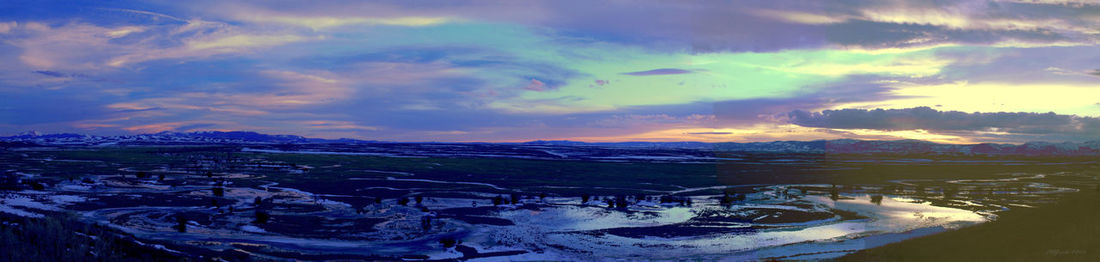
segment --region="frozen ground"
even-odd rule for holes
[[[998,212],[1012,208],[1026,208],[1054,200],[1056,195],[1074,190],[1063,187],[1070,175],[1054,172],[1023,172],[984,177],[895,177],[865,184],[756,184],[722,185],[711,170],[681,161],[719,160],[677,151],[638,152],[565,150],[549,147],[523,154],[547,158],[543,160],[424,158],[446,152],[427,147],[375,152],[339,152],[291,148],[169,155],[167,160],[149,160],[150,154],[140,155],[136,164],[117,164],[107,161],[20,160],[25,166],[11,167],[26,183],[17,190],[0,191],[1,216],[39,217],[72,212],[85,222],[106,225],[146,242],[173,250],[238,250],[262,258],[300,259],[379,258],[494,260],[614,260],[623,261],[677,259],[714,260],[820,259],[837,257],[863,249],[994,220]],[[741,169],[781,175],[786,171],[823,172],[836,169],[819,169],[785,156],[741,163],[780,162]],[[372,158],[369,154],[402,155],[414,158]],[[620,200],[627,207],[607,207],[612,198]],[[625,164],[607,164],[604,160],[631,161]],[[593,194],[588,202],[581,203],[581,194]],[[693,166],[696,173],[678,173]],[[509,155],[507,150],[485,155]],[[695,184],[678,180],[695,177]],[[170,154],[158,149],[152,156]],[[198,168],[208,164],[213,172]],[[630,156],[645,156],[643,162]]]
[[[516,209],[501,212],[500,216],[516,222],[517,226],[500,226],[484,227],[467,238],[468,245],[494,250],[507,249],[544,250],[540,253],[523,255],[524,259],[546,260],[591,258],[593,254],[610,259],[667,259],[693,257],[704,259],[730,259],[778,257],[798,257],[827,251],[836,256],[862,248],[855,240],[873,237],[876,242],[899,241],[928,231],[914,231],[921,229],[942,229],[970,225],[987,221],[986,217],[972,211],[934,206],[926,203],[917,203],[885,197],[880,204],[873,204],[869,195],[845,195],[849,198],[835,201],[823,196],[805,196],[801,200],[783,201],[758,200],[733,205],[731,210],[748,210],[766,208],[779,208],[792,211],[827,212],[832,209],[854,212],[866,218],[847,220],[834,218],[787,224],[764,224],[751,222],[731,223],[727,227],[751,229],[735,233],[713,234],[701,234],[694,236],[664,237],[652,236],[632,237],[595,233],[602,229],[629,228],[640,231],[689,222],[702,210],[714,207],[703,201],[697,201],[696,207],[676,207],[645,211],[644,216],[597,207],[562,206],[537,210]],[[513,241],[505,244],[498,243],[501,238]],[[767,252],[741,253],[753,250],[767,250]]]
[[[778,196],[791,185],[761,187],[741,201],[727,207],[719,204],[716,196],[692,196],[693,206],[666,205],[640,200],[625,209],[612,209],[595,200],[583,204],[576,198],[551,197],[543,199],[524,199],[520,204],[495,206],[484,198],[428,198],[419,205],[431,211],[425,213],[412,204],[403,207],[392,200],[367,206],[358,213],[350,204],[319,197],[309,192],[265,184],[259,188],[227,187],[224,197],[233,200],[235,210],[249,210],[253,198],[274,198],[276,206],[310,206],[308,211],[271,211],[278,217],[314,217],[319,222],[350,223],[363,218],[379,219],[367,232],[334,235],[328,238],[301,237],[269,224],[253,224],[250,212],[227,213],[227,207],[172,207],[155,205],[106,208],[82,212],[83,217],[97,223],[104,223],[144,239],[202,243],[210,247],[232,248],[234,244],[247,243],[265,245],[276,249],[303,252],[347,252],[377,255],[424,254],[434,259],[462,257],[458,250],[439,248],[437,241],[444,237],[457,238],[465,248],[472,248],[481,254],[508,251],[515,253],[510,259],[573,260],[600,257],[614,260],[693,258],[703,259],[822,258],[839,256],[856,250],[958,227],[987,221],[991,218],[974,211],[938,206],[904,197],[887,195],[876,203],[868,194],[843,194],[836,200],[820,195]],[[18,216],[41,216],[41,212],[60,211],[69,205],[125,191],[136,196],[166,190],[167,186],[138,184],[124,190],[105,186],[61,184],[58,192],[26,191],[1,195],[0,211]],[[203,213],[208,219],[189,222],[186,233],[176,232],[171,215],[180,212]],[[191,196],[210,195],[207,186],[176,186],[171,190]],[[457,216],[440,216],[430,230],[421,231],[419,221],[424,216],[436,217],[436,211]],[[509,223],[496,225],[492,221],[505,221]],[[484,257],[491,260],[505,257]],[[497,219],[486,222],[478,219]]]

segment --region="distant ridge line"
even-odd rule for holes
[[[1,146],[79,146],[205,144],[351,144],[384,143],[490,144],[536,146],[587,146],[633,148],[655,148],[709,150],[727,152],[817,153],[874,154],[923,154],[946,155],[1027,155],[1050,156],[1100,156],[1100,141],[1051,143],[1047,142],[1029,142],[1021,145],[991,143],[969,144],[943,144],[919,140],[859,140],[849,139],[798,141],[751,142],[746,143],[730,142],[699,142],[693,141],[671,142],[587,142],[564,140],[540,140],[516,143],[463,142],[392,142],[343,138],[337,139],[308,138],[295,135],[272,135],[249,131],[162,132],[150,134],[107,136],[99,136],[68,133],[52,134],[42,134],[31,131],[12,136],[0,137]]]

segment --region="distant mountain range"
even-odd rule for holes
[[[375,142],[350,139],[330,139],[308,138],[292,135],[272,135],[246,131],[206,131],[182,133],[178,132],[163,132],[151,134],[108,136],[97,136],[67,133],[57,134],[42,134],[32,131],[22,133],[14,136],[0,137],[0,141],[30,143],[41,145],[90,145],[137,144],[281,144],[304,143],[356,143]]]
[[[722,142],[718,143],[694,142],[613,142],[595,143],[563,140],[549,141],[542,140],[520,143],[498,143],[528,146],[578,146],[626,148],[685,149],[730,152],[787,153],[803,153],[820,154],[827,153],[850,154],[920,154],[943,155],[1017,155],[1040,156],[1100,156],[1100,141],[1051,143],[1047,142],[1031,142],[1020,145],[987,143],[962,145],[950,144],[941,144],[918,140],[905,140],[883,141],[840,139],[834,140],[757,142],[749,143]],[[26,132],[14,136],[0,137],[0,141],[10,146],[83,146],[134,145],[185,145],[208,144],[341,144],[398,143],[390,142],[350,139],[331,139],[309,138],[292,135],[273,135],[244,131],[203,131],[186,133],[176,132],[164,132],[152,134],[109,136],[98,136],[66,133],[60,134],[42,134],[35,132]]]

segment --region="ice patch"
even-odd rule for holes
[[[254,233],[267,233],[266,231],[258,227],[251,225],[243,225],[245,226],[241,226],[240,229],[245,232]]]
[[[507,189],[499,187],[495,185],[486,183],[472,182],[460,182],[444,181],[425,179],[402,179],[391,177],[386,177],[386,180],[395,181],[399,181],[422,182],[432,183],[455,184],[459,184],[478,185],[490,187],[499,190],[507,190]]]

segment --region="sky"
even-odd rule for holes
[[[1100,2],[1073,0],[923,1],[866,0],[800,1],[145,1],[0,1],[0,136],[30,131],[103,135],[240,130],[311,137],[403,141],[505,142],[538,140],[754,142],[784,140],[848,139],[886,140],[918,139],[944,143],[1001,143],[1083,141],[1100,140]]]

